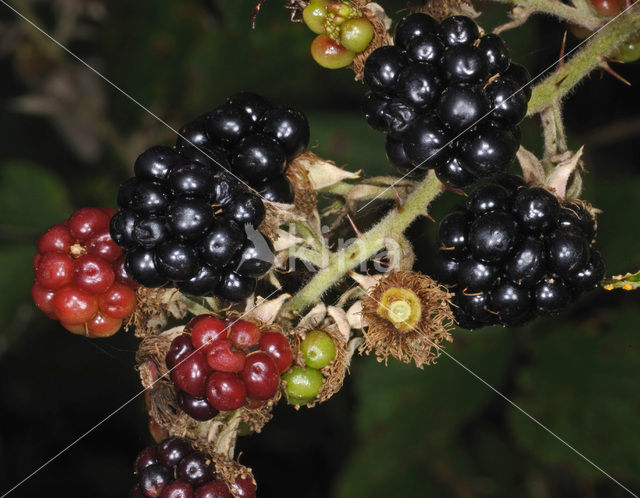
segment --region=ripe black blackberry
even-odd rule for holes
[[[289,108],[274,108],[261,97],[244,91],[229,98],[227,103],[181,128],[175,149],[162,146],[153,146],[138,157],[134,166],[135,177],[123,183],[118,194],[119,212],[112,218],[111,231],[113,239],[126,250],[126,268],[133,279],[145,287],[159,287],[171,283],[183,292],[192,295],[217,295],[231,301],[238,301],[247,297],[254,291],[257,279],[270,269],[273,261],[273,248],[270,241],[257,229],[266,215],[262,197],[268,201],[289,203],[293,201],[293,191],[284,174],[288,162],[306,149],[309,138],[309,127],[304,114]]]
[[[255,497],[256,486],[250,479],[240,478],[229,485],[224,481],[216,476],[214,465],[209,457],[203,453],[194,449],[186,439],[171,437],[162,441],[155,446],[147,447],[137,457],[134,464],[134,473],[136,477],[136,483],[131,490],[130,496],[134,498],[155,497],[161,497],[211,496],[232,498],[230,487],[234,488],[234,492],[243,491],[242,496]]]
[[[441,221],[438,233],[439,253],[436,261],[435,276],[438,281],[451,287],[454,292],[454,316],[461,327],[471,329],[491,324],[520,325],[539,315],[557,314],[582,292],[597,287],[604,275],[604,264],[598,251],[594,249],[595,223],[591,214],[581,202],[559,200],[544,188],[524,186],[520,178],[508,174],[492,183],[477,188],[467,198],[465,206],[458,206]]]
[[[248,92],[240,92],[228,98],[225,104],[185,125],[179,132],[176,149],[182,156],[215,168],[217,163],[228,163],[223,166],[258,192],[267,193],[264,197],[273,202],[293,203],[293,192],[284,174],[287,164],[307,148],[310,134],[309,125],[304,114],[290,107],[274,107],[261,96]]]
[[[387,133],[387,155],[390,162],[402,172],[434,169],[439,179],[449,186],[460,188],[471,185],[479,178],[486,178],[506,171],[513,160],[519,145],[518,123],[524,118],[531,90],[525,86],[531,78],[524,67],[511,62],[507,46],[499,36],[492,34],[481,36],[474,21],[464,16],[453,16],[439,23],[424,13],[415,13],[403,19],[397,27],[394,39],[396,45],[380,47],[368,57],[364,70],[364,81],[370,90],[363,107],[367,121],[373,129]]]

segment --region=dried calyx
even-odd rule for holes
[[[441,342],[452,340],[449,332],[452,326],[452,317],[450,308],[449,295],[446,290],[427,276],[408,271],[392,271],[379,279],[377,285],[370,287],[362,305],[363,331],[364,343],[361,349],[367,353],[374,351],[379,360],[387,362],[389,355],[405,363],[413,361],[418,367],[432,363],[439,355]]]

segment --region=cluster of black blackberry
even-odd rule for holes
[[[595,235],[594,216],[578,201],[560,201],[545,188],[525,186],[521,178],[511,175],[505,175],[496,182],[479,187],[470,194],[465,205],[453,209],[441,222],[438,231],[439,253],[436,264],[435,276],[441,283],[454,286],[454,316],[461,327],[470,329],[497,323],[509,326],[523,324],[537,315],[556,314],[582,292],[596,287],[604,276],[604,264],[599,252],[592,247]]]
[[[211,459],[203,453],[194,449],[188,440],[176,437],[169,437],[155,446],[148,447],[139,453],[135,461],[134,470],[136,477],[136,483],[129,494],[130,498],[149,498],[153,497],[180,498],[190,497],[201,498],[231,498],[235,497],[256,498],[256,486],[249,477],[239,477],[230,486],[216,475]]]
[[[417,13],[404,18],[396,29],[393,46],[381,46],[367,58],[364,70],[364,81],[371,91],[364,105],[367,122],[373,129],[387,133],[386,151],[390,162],[403,172],[434,169],[440,181],[452,187],[466,187],[479,178],[486,178],[506,171],[514,158],[520,142],[519,122],[524,118],[531,92],[527,85],[531,78],[525,67],[511,62],[507,46],[499,36],[492,34],[480,36],[478,27],[472,19],[464,16],[453,16],[439,23],[426,14]]]
[[[181,129],[175,149],[163,146],[152,147],[139,156],[134,165],[135,176],[124,183],[118,193],[119,212],[112,218],[110,230],[112,238],[126,250],[126,268],[133,280],[146,287],[161,287],[171,282],[182,292],[193,295],[217,295],[231,301],[240,301],[254,292],[256,280],[271,268],[274,256],[271,241],[257,230],[265,216],[265,208],[261,197],[274,202],[293,202],[292,188],[283,175],[288,162],[306,149],[309,138],[309,127],[304,114],[289,108],[272,108],[261,96],[244,92],[229,98],[225,104],[191,122]],[[250,192],[250,187],[260,194]]]

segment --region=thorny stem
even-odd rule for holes
[[[335,254],[330,261],[327,267],[319,271],[308,284],[299,291],[285,306],[286,311],[302,311],[310,305],[320,300],[321,296],[350,270],[375,254],[384,247],[385,238],[396,238],[402,235],[408,226],[418,217],[427,212],[427,208],[430,203],[442,190],[442,183],[435,177],[435,173],[431,171],[426,177],[407,198],[403,206],[392,210],[377,224],[360,237],[353,243]]]
[[[640,31],[640,9],[637,4],[633,4],[629,11],[620,16],[598,32],[562,67],[534,87],[528,107],[527,115],[538,113],[555,102],[561,100],[568,92],[594,69],[602,65],[604,56],[611,55],[619,46],[636,33]],[[559,6],[564,6],[559,2],[552,2]]]
[[[590,30],[595,30],[606,22],[606,18],[597,15],[595,10],[587,6],[583,3],[577,7],[572,6],[556,0],[494,0],[501,3],[506,3],[511,5],[520,6],[532,11],[548,14],[562,19]]]

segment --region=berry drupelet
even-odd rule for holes
[[[147,498],[233,498],[231,488],[239,495],[236,488],[241,487],[248,498],[256,498],[256,487],[252,479],[240,476],[232,483],[225,482],[220,476],[216,475],[214,462],[207,455],[193,448],[188,440],[177,437],[168,437],[155,446],[145,448],[137,457],[134,464],[134,474],[136,478],[136,483],[132,488],[129,496]]]
[[[115,212],[112,208],[81,208],[67,220],[51,227],[39,239],[33,265],[35,281],[32,287],[32,296],[36,305],[50,318],[59,320],[64,327],[74,333],[94,337],[105,337],[113,335],[121,326],[122,320],[132,313],[136,304],[136,296],[133,289],[137,286],[122,269],[123,261],[122,250],[109,235],[109,224]]]
[[[436,280],[451,287],[455,292],[453,313],[460,327],[471,329],[491,324],[516,325],[523,324],[538,315],[557,314],[582,292],[597,287],[604,275],[604,264],[599,253],[593,246],[595,231],[594,218],[584,205],[578,201],[558,200],[553,194],[541,187],[526,187],[520,178],[508,174],[492,183],[478,187],[468,197],[464,208],[456,208],[441,221],[438,233],[439,253],[435,263]]]
[[[481,35],[473,19],[463,16],[453,16],[440,23],[426,14],[416,13],[404,18],[397,26],[393,46],[382,46],[370,54],[364,67],[364,81],[370,91],[362,108],[368,123],[374,129],[388,134],[386,150],[389,161],[403,173],[434,169],[438,178],[449,187],[463,188],[471,185],[479,178],[487,178],[506,171],[513,160],[519,145],[518,123],[524,118],[530,96],[529,75],[524,67],[511,62],[508,48],[499,36],[493,34]]]
[[[196,420],[204,421],[213,418],[221,411],[233,411],[247,404],[258,405],[273,397],[279,389],[281,374],[288,370],[293,360],[293,353],[288,340],[278,332],[269,330],[263,331],[252,322],[237,320],[226,323],[212,315],[203,314],[196,317],[187,324],[183,333],[172,341],[165,360],[177,392],[178,402],[183,411]]]
[[[176,147],[153,146],[139,156],[134,165],[135,176],[122,184],[118,194],[119,211],[111,221],[111,236],[126,253],[125,266],[132,279],[146,287],[174,286],[188,295],[216,295],[231,301],[243,300],[253,293],[257,279],[270,270],[273,260],[273,248],[270,242],[257,228],[265,218],[264,200],[283,203],[293,203],[293,189],[284,175],[289,162],[305,151],[309,141],[309,125],[303,113],[289,107],[274,107],[259,95],[242,91],[229,98],[225,104],[189,123],[180,129]]]

